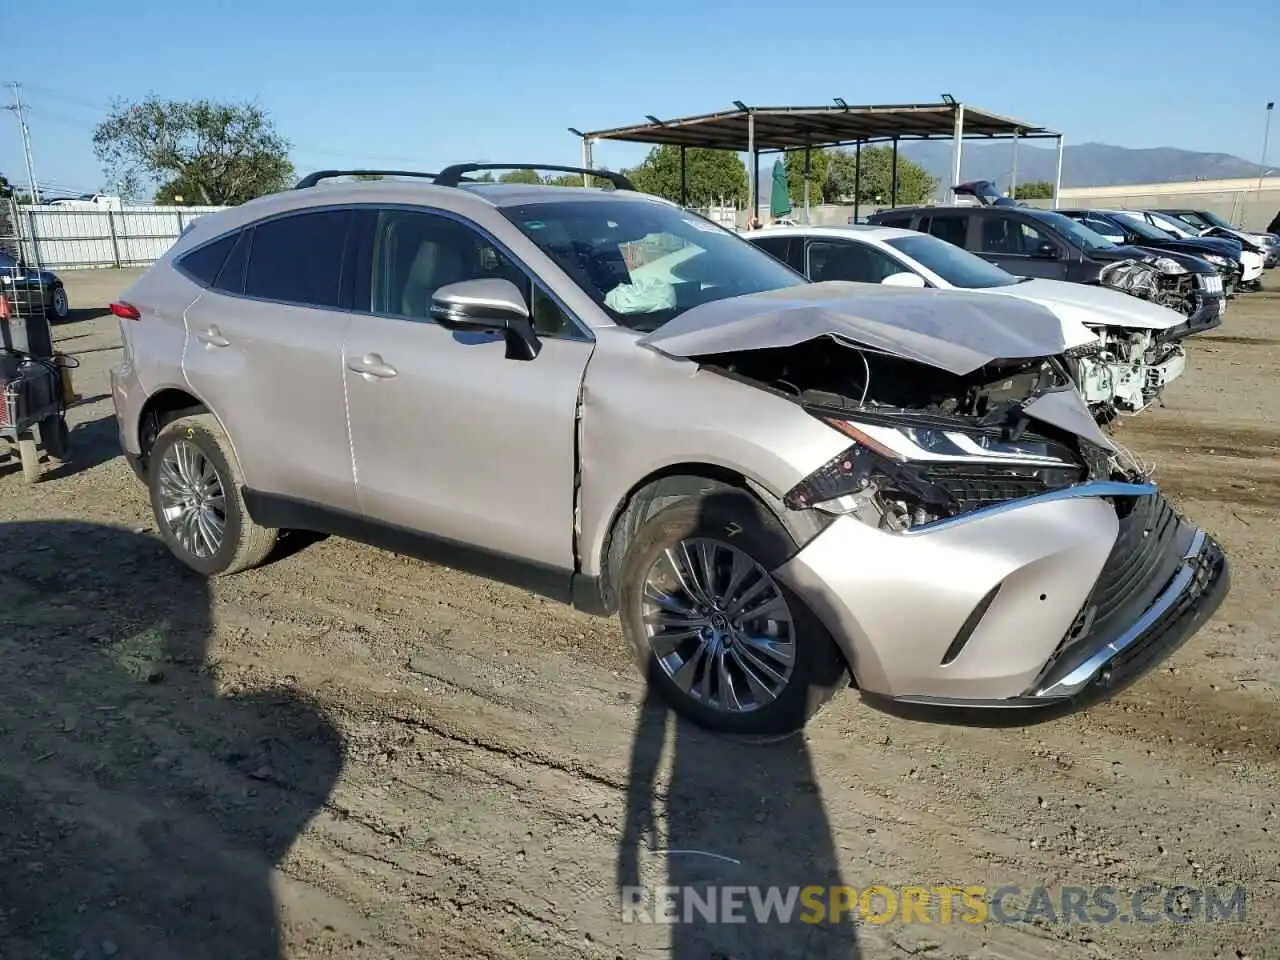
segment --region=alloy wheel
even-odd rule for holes
[[[226,498],[222,482],[215,467],[196,444],[180,438],[166,450],[159,464],[159,495],[162,517],[179,545],[197,559],[208,559],[214,556],[222,546],[226,528]]]
[[[70,313],[68,297],[64,288],[58,287],[53,291],[52,304],[53,314],[60,319],[65,319]]]
[[[739,548],[712,538],[688,538],[666,549],[653,561],[643,585],[642,612],[645,633],[652,654],[663,672],[689,697],[718,711],[734,714],[757,710],[774,702],[786,688],[794,673],[796,653],[795,626],[791,611],[778,584],[762,566]]]

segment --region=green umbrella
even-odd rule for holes
[[[772,182],[770,194],[770,215],[776,218],[785,216],[792,211],[792,207],[789,195],[789,186],[786,166],[782,158],[778,158],[775,162],[772,173]]]

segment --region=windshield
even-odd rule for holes
[[[1200,219],[1213,226],[1231,230],[1237,229],[1228,222],[1217,214],[1210,211],[1197,211],[1195,215]]]
[[[15,270],[17,267],[17,261],[12,257],[4,252],[0,252],[0,270]]]
[[[1006,286],[1016,284],[1019,279],[978,256],[952,244],[929,235],[889,239],[884,242],[939,276],[952,286],[965,289],[976,289]]]
[[[1159,229],[1163,229],[1179,238],[1193,238],[1199,235],[1196,228],[1185,222],[1181,221],[1176,218],[1156,213],[1150,214]]]
[[[1092,230],[1064,215],[1051,211],[1036,211],[1032,214],[1038,220],[1052,227],[1086,251],[1115,249],[1116,245]]]
[[[1145,239],[1160,241],[1166,241],[1170,238],[1168,233],[1149,224],[1142,218],[1123,213],[1112,214],[1112,217],[1134,232]]]
[[[808,283],[805,278],[744,239],[706,219],[661,202],[634,195],[625,199],[530,203],[500,208],[502,213],[563,269],[617,324],[646,332],[653,331],[688,309],[704,303]]]

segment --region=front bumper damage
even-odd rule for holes
[[[995,506],[894,537],[841,517],[775,573],[807,600],[844,648],[864,699],[881,710],[918,719],[999,725],[1038,722],[1082,709],[1121,690],[1170,654],[1205,623],[1229,592],[1229,565],[1220,547],[1203,531],[1181,519],[1151,485],[1093,482],[1033,498]]]
[[[1187,317],[1188,321],[1168,332],[1163,338],[1166,342],[1212,329],[1220,325],[1226,308],[1226,298],[1222,277],[1216,273],[1193,274],[1172,263],[1165,263],[1165,258],[1154,257],[1143,259],[1129,259],[1109,264],[1099,274],[1099,284],[1175,310]]]

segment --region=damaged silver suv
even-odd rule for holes
[[[601,615],[617,613],[643,672],[675,709],[711,729],[738,734],[779,734],[799,729],[837,688],[850,684],[888,710],[1030,722],[1089,703],[1131,681],[1201,627],[1228,591],[1228,564],[1216,542],[1173,510],[1100,431],[1056,359],[1064,348],[1059,320],[1040,305],[971,293],[809,281],[739,237],[670,203],[635,192],[621,174],[597,173],[613,190],[478,183],[466,175],[498,164],[464,164],[436,173],[351,183],[335,170],[309,176],[296,189],[203,217],[113,305],[124,339],[112,386],[122,446],[147,484],[160,531],[175,556],[204,575],[230,574],[264,562],[283,529],[330,532],[515,584]]]

